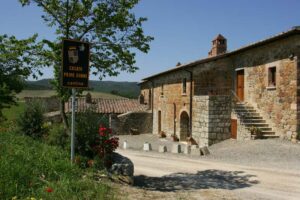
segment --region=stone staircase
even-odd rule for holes
[[[243,126],[250,131],[250,128],[253,127],[259,128],[262,132],[263,136],[263,138],[277,138],[280,136],[275,135],[275,133],[272,129],[269,124],[266,123],[266,120],[263,119],[254,107],[248,104],[242,103],[237,103],[234,108],[235,112],[239,118]]]

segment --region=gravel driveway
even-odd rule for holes
[[[280,139],[253,140],[245,141],[238,141],[229,139],[220,143],[210,146],[209,149],[211,154],[207,156],[199,156],[199,159],[207,160],[211,160],[216,162],[220,162],[236,164],[248,166],[259,167],[274,168],[284,170],[296,170],[300,171],[300,144],[294,144],[288,141]],[[142,134],[140,135],[120,135],[120,148],[122,149],[123,142],[126,140],[130,149],[134,150],[138,150],[142,151],[144,142],[147,142],[151,143],[153,151],[157,151],[159,145],[166,145],[169,152],[174,142],[173,143],[170,138],[160,138],[156,135],[150,134]],[[177,156],[185,156],[190,157],[189,155],[180,154]],[[182,147],[187,144],[181,143]]]

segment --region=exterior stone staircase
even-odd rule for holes
[[[242,103],[236,103],[234,108],[235,112],[239,118],[241,122],[241,126],[242,124],[246,129],[250,131],[250,128],[253,127],[259,128],[262,132],[263,137],[261,138],[277,138],[280,136],[275,135],[275,133],[272,129],[269,124],[266,123],[266,120],[263,119],[254,107],[248,104]]]

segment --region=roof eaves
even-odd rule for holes
[[[273,41],[283,38],[289,35],[292,35],[298,33],[299,35],[300,31],[300,26],[296,26],[284,32],[282,32],[274,36],[272,36],[268,38],[245,46],[237,49],[233,51],[222,54],[212,57],[210,57],[198,60],[179,66],[170,69],[153,75],[148,77],[144,78],[140,84],[141,84],[155,77],[165,74],[175,71],[183,69],[188,67],[192,67],[198,64],[199,64],[216,60],[222,58],[230,56],[255,47],[260,46]]]

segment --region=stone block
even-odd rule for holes
[[[129,146],[127,141],[125,140],[123,143],[123,149],[128,149]]]
[[[291,140],[292,136],[293,132],[292,134],[292,131],[287,131],[286,135],[288,140]]]
[[[151,144],[147,142],[145,142],[143,146],[143,150],[146,151],[151,151],[152,149]]]
[[[170,152],[175,153],[181,153],[181,145],[179,144],[173,144],[172,149],[172,151]]]
[[[190,154],[191,152],[191,146],[190,145],[186,145],[184,148],[184,154]]]
[[[163,153],[167,152],[167,147],[164,145],[160,145],[158,149],[158,152]]]
[[[210,153],[207,146],[202,147],[200,149],[201,155],[209,155]]]

